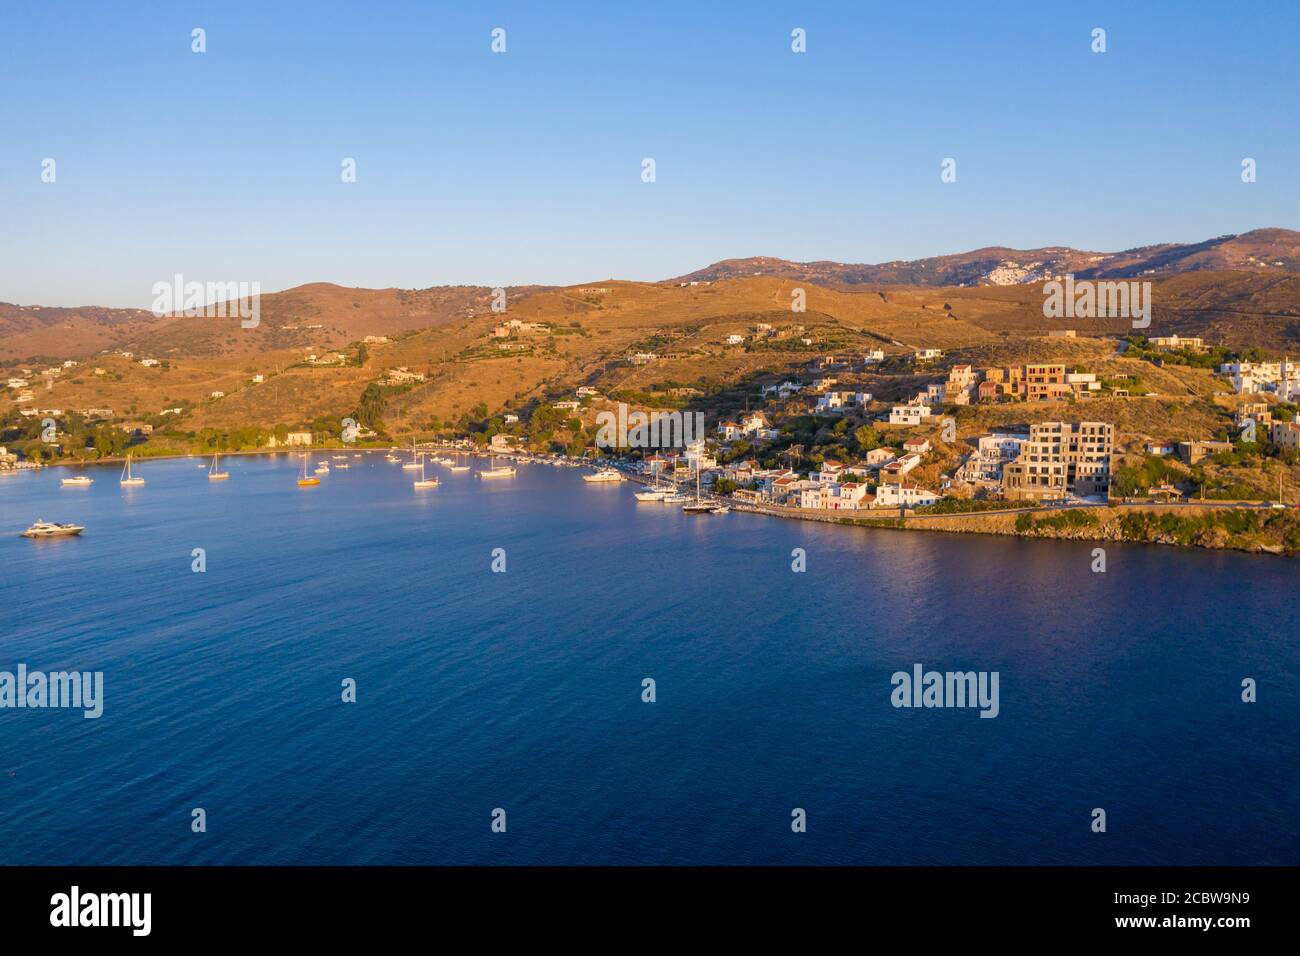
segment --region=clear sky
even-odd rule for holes
[[[1300,227],[1300,2],[980,3],[467,2],[203,0],[6,0],[0,7],[0,302],[149,307],[153,283],[163,279],[259,281],[266,292],[316,280],[373,287],[466,283],[492,285],[668,278],[723,258],[757,255],[866,262],[952,253],[988,245],[1065,245],[1107,251],[1163,241],[1192,241],[1263,226]],[[207,53],[191,53],[192,28],[207,29]],[[1092,28],[1106,28],[1107,53],[1090,52]],[[1241,182],[1242,158],[1258,160],[1258,182]],[[791,53],[791,29],[807,30],[807,53]],[[957,159],[957,182],[941,183],[940,162]],[[491,30],[505,28],[507,52],[491,53]],[[355,158],[358,182],[342,183],[340,163]],[[641,182],[642,158],[655,159],[657,182]],[[56,160],[56,183],[41,182],[43,159]]]

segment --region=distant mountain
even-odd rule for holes
[[[799,263],[772,257],[756,257],[724,260],[692,273],[666,281],[675,284],[755,276],[771,276],[828,285],[987,286],[1028,284],[1072,272],[1078,278],[1155,278],[1196,271],[1300,272],[1300,232],[1266,227],[1238,235],[1227,235],[1193,244],[1160,244],[1111,253],[1093,252],[1058,246],[1024,250],[1001,247],[988,247],[958,254],[915,260],[899,260],[878,264],[849,264],[830,261]]]

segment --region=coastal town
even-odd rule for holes
[[[652,447],[636,449],[601,443],[600,454],[617,456],[649,482],[699,482],[714,495],[729,496],[739,504],[831,512],[982,510],[1004,503],[1102,503],[1114,499],[1170,502],[1206,496],[1204,487],[1180,486],[1164,467],[1150,470],[1158,479],[1145,484],[1121,478],[1119,435],[1111,422],[1088,418],[1085,407],[1101,399],[1141,401],[1127,380],[1113,381],[1077,363],[1054,361],[982,367],[949,359],[944,350],[926,347],[906,353],[873,348],[857,353],[815,355],[798,373],[756,385],[750,410],[711,423],[707,436],[681,428],[683,411],[640,410],[667,425]],[[1170,432],[1128,449],[1148,458],[1179,463],[1189,469],[1217,456],[1230,456],[1251,445],[1280,460],[1293,462],[1300,444],[1300,370],[1285,357],[1275,361],[1232,360],[1215,371],[1238,401],[1232,417],[1233,432],[1217,440],[1195,439]],[[84,451],[97,457],[117,455],[148,438],[156,426],[183,408],[159,408],[152,422],[100,407],[75,410],[79,419],[97,429],[99,440]],[[54,424],[54,441],[43,442],[59,451],[65,410],[34,402],[37,386],[79,371],[77,359],[48,367],[19,367],[7,380],[7,393],[18,416]],[[613,404],[597,387],[585,385],[530,412],[530,420],[551,415],[578,435],[589,430],[590,418]],[[504,412],[465,434],[465,445],[504,454],[530,450],[528,424],[517,412]],[[974,433],[959,418],[964,409],[990,405],[1020,407],[1021,426]],[[1201,338],[1167,336],[1131,344],[1158,357],[1202,356],[1209,350]],[[329,434],[281,426],[260,440],[265,449],[330,445]],[[730,333],[723,344],[801,335],[804,326],[782,329],[760,322],[747,335]],[[886,368],[903,380],[923,383],[915,392],[884,400],[874,393]],[[424,373],[399,365],[383,372],[382,387],[408,388],[424,381]],[[0,448],[0,472],[40,466],[41,458]],[[492,338],[543,332],[541,324],[512,321],[492,327]],[[348,441],[365,443],[384,440],[373,428],[357,423]],[[625,361],[637,367],[660,358],[652,353],[634,351]],[[123,357],[150,368],[159,362],[125,353]],[[1051,404],[1057,415],[1035,414],[1034,408]],[[371,335],[361,347],[382,345],[387,340]],[[1062,402],[1072,413],[1072,421],[1059,414]],[[255,374],[248,385],[260,386],[265,375]],[[119,437],[104,447],[103,431]],[[1048,338],[1074,339],[1069,330]],[[224,392],[212,391],[209,401],[223,399]]]

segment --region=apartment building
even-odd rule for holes
[[[1063,498],[1068,494],[1083,496],[1107,495],[1110,486],[1112,457],[1114,452],[1114,426],[1104,422],[1045,422],[1032,425],[1029,437],[1022,445],[1019,455],[1003,467],[1004,493],[1009,500],[1046,500]]]
[[[1003,397],[1013,399],[1025,395],[1025,385],[1023,368],[1019,366],[1004,368],[990,368],[984,371],[984,380],[978,385],[978,396],[980,401],[994,401]]]
[[[974,484],[997,484],[1003,480],[1003,472],[1006,465],[1018,457],[1027,438],[1023,435],[1006,433],[995,433],[979,437],[976,450],[962,464],[956,473],[958,479]]]
[[[1273,443],[1285,449],[1300,449],[1300,423],[1294,422],[1276,422],[1271,424],[1270,431],[1270,438]]]
[[[1168,337],[1153,337],[1148,340],[1151,346],[1158,350],[1163,351],[1183,350],[1201,353],[1206,352],[1206,345],[1201,337],[1181,337],[1176,334]]]
[[[1071,396],[1072,390],[1067,380],[1066,365],[1052,363],[1050,364],[1026,364],[1025,369],[1026,396],[1029,401],[1059,400]]]

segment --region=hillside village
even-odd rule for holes
[[[620,457],[650,480],[694,480],[741,503],[811,512],[965,512],[1029,503],[1100,501],[1294,501],[1300,498],[1296,419],[1300,377],[1286,350],[1261,349],[1237,333],[1191,334],[1184,322],[1147,338],[1111,322],[1067,328],[1043,321],[1040,292],[1032,286],[988,289],[829,289],[772,277],[653,284],[622,283],[520,292],[504,313],[494,310],[487,289],[447,295],[381,293],[381,322],[367,320],[366,291],[305,286],[267,304],[265,325],[216,356],[192,342],[231,334],[190,320],[91,354],[39,362],[9,360],[0,402],[5,450],[0,468],[121,456],[330,446],[341,442],[343,420],[355,421],[357,441],[378,445],[423,440],[465,440],[491,450]],[[596,416],[621,406],[651,414],[704,415],[708,434],[685,447],[596,449]],[[445,302],[445,310],[419,318],[420,302]],[[807,297],[802,311],[788,307],[796,290]]]

